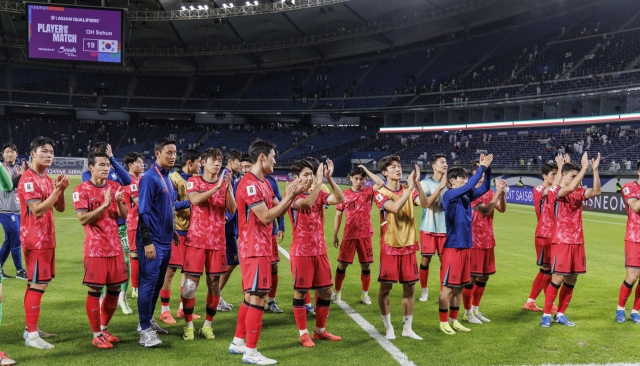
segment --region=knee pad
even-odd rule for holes
[[[196,282],[192,281],[191,279],[187,278],[185,281],[182,292],[182,297],[187,299],[191,299],[195,298],[196,294],[197,285]]]

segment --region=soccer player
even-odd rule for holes
[[[99,152],[91,152],[88,158],[88,167],[92,177],[75,188],[72,196],[75,211],[80,222],[84,227],[85,234],[84,247],[84,277],[83,284],[89,287],[86,303],[86,311],[93,334],[93,345],[100,349],[109,349],[120,340],[108,331],[108,325],[117,307],[121,284],[128,281],[127,267],[121,242],[117,233],[118,227],[117,218],[126,219],[127,215],[127,207],[124,198],[124,190],[119,183],[107,180],[110,168],[109,156],[105,153]],[[101,305],[100,303],[101,289],[106,286],[108,291]]]
[[[283,313],[283,310],[278,307],[276,300],[276,296],[279,279],[278,272],[278,264],[280,260],[278,245],[283,241],[285,229],[284,224],[284,217],[278,217],[276,221],[273,223],[272,234],[272,250],[273,254],[271,272],[272,282],[272,286],[267,298],[267,309],[273,313]],[[270,184],[275,196],[278,201],[282,200],[281,194],[276,179],[270,175],[265,176],[265,178]]]
[[[17,201],[17,188],[22,175],[28,167],[26,161],[20,165],[16,164],[17,152],[17,148],[14,144],[8,143],[3,145],[2,155],[4,159],[4,166],[11,177],[13,188],[8,192],[0,191],[0,223],[4,231],[4,241],[0,250],[0,266],[1,276],[5,278],[13,278],[5,273],[3,269],[10,253],[16,269],[16,279],[26,280],[27,276],[22,264],[21,248],[20,241],[20,207]]]
[[[154,347],[161,344],[158,334],[168,334],[167,330],[161,328],[153,319],[153,315],[169,262],[172,242],[176,240],[174,212],[177,194],[169,176],[169,169],[174,166],[176,157],[176,141],[169,138],[161,138],[155,142],[154,146],[156,161],[150,171],[140,179],[138,203],[139,217],[138,230],[136,238],[138,251],[143,250],[139,256],[139,293],[138,302],[140,345],[146,347]]]
[[[412,322],[415,303],[415,283],[419,281],[417,261],[415,254],[418,250],[418,244],[413,206],[425,206],[427,198],[419,183],[420,179],[420,172],[417,164],[407,179],[407,186],[401,185],[402,169],[400,157],[395,155],[390,155],[379,160],[378,168],[387,181],[386,185],[379,189],[375,194],[375,200],[380,212],[381,229],[380,234],[380,265],[379,276],[380,288],[378,298],[378,303],[386,333],[386,339],[395,339],[395,334],[391,321],[391,309],[389,297],[393,284],[400,283],[403,287],[402,299],[403,325],[402,336],[418,340],[423,340],[412,329]]]
[[[55,229],[52,208],[64,213],[65,207],[64,192],[70,183],[68,176],[61,174],[53,182],[46,173],[47,168],[51,166],[54,155],[54,141],[46,137],[38,137],[30,143],[30,154],[32,161],[32,167],[23,174],[18,187],[18,197],[20,201],[21,211],[20,237],[23,248],[28,280],[28,285],[24,300],[24,304],[27,327],[25,341],[25,346],[41,349],[52,349],[56,347],[41,339],[56,336],[40,331],[38,327],[42,297],[52,279],[55,277],[55,250],[56,244]]]
[[[265,365],[276,364],[275,360],[267,358],[256,350],[262,327],[262,319],[267,295],[271,287],[270,269],[272,256],[272,224],[275,219],[285,213],[294,200],[305,188],[297,180],[287,185],[285,197],[279,203],[264,176],[272,174],[275,163],[275,145],[266,141],[256,141],[249,147],[249,153],[252,164],[251,168],[239,182],[236,191],[236,196],[239,230],[238,246],[242,276],[242,286],[245,294],[243,303],[238,309],[238,321],[234,338],[229,347],[229,354],[243,354],[242,363]]]
[[[554,207],[555,230],[552,241],[551,250],[551,263],[552,279],[545,291],[545,302],[544,313],[540,325],[544,327],[551,327],[551,309],[561,287],[558,304],[558,312],[554,317],[554,321],[565,326],[576,326],[564,314],[570,302],[578,274],[586,273],[586,260],[584,246],[584,237],[582,223],[582,202],[601,194],[601,188],[598,170],[600,159],[600,152],[595,160],[591,159],[591,165],[593,172],[593,188],[586,189],[579,186],[590,165],[586,151],[582,156],[581,167],[571,163],[567,163],[562,166],[561,175],[556,177],[556,182],[560,180],[560,186],[556,185],[549,189],[548,199]]]
[[[241,176],[243,176],[246,174],[250,172],[253,165],[251,162],[251,158],[249,154],[243,154],[241,160]]]
[[[305,299],[306,293],[312,290],[318,290],[318,298],[316,302],[316,326],[313,336],[314,340],[340,341],[341,337],[328,333],[325,328],[331,302],[332,288],[331,272],[324,235],[324,206],[340,204],[344,201],[344,196],[332,178],[334,166],[332,161],[327,159],[327,166],[326,171],[323,164],[319,164],[316,178],[319,183],[325,176],[331,187],[334,194],[329,194],[323,191],[321,184],[316,184],[312,191],[307,190],[295,198],[289,211],[293,232],[290,253],[291,257],[291,268],[294,284],[293,310],[299,332],[300,342],[304,347],[315,347],[307,329]],[[293,164],[291,169],[294,179],[300,179],[302,185],[310,188],[314,181],[313,166],[308,160],[304,159]]]
[[[491,189],[471,203],[472,210],[472,247],[470,251],[470,268],[471,282],[463,287],[462,297],[465,311],[464,320],[474,324],[489,323],[489,319],[483,316],[479,309],[480,304],[489,276],[496,272],[494,251],[495,243],[493,224],[494,210],[504,214],[507,204],[504,190],[507,184],[503,179],[497,182],[495,195]],[[473,176],[479,168],[479,161],[474,161],[469,170]],[[484,175],[475,187],[479,188],[483,185]]]
[[[336,304],[341,302],[341,290],[347,267],[351,264],[357,251],[361,269],[361,279],[362,289],[361,300],[364,305],[371,305],[371,300],[368,294],[371,278],[369,265],[374,261],[372,243],[373,229],[371,221],[371,208],[375,192],[384,185],[382,179],[368,170],[363,165],[359,165],[350,172],[351,187],[343,192],[344,202],[337,205],[334,223],[334,247],[339,248],[338,263],[335,276],[336,280],[332,299]],[[338,236],[344,211],[346,218],[341,246]],[[369,187],[364,186],[367,176],[374,181],[374,185]]]
[[[623,324],[626,320],[625,305],[631,294],[633,286],[640,277],[640,179],[636,181],[628,183],[623,186],[622,192],[628,215],[625,238],[625,257],[626,277],[620,288],[617,311],[616,312],[616,321]],[[636,286],[634,306],[629,319],[636,324],[640,324],[640,317],[639,313],[640,307],[640,286]],[[637,163],[637,172],[640,178],[640,162]]]
[[[420,228],[421,258],[420,269],[420,275],[421,295],[418,300],[425,303],[428,299],[428,286],[429,268],[432,257],[437,254],[441,255],[442,250],[446,235],[446,230],[444,210],[442,206],[442,198],[446,189],[446,175],[448,167],[445,155],[437,154],[430,157],[430,163],[433,170],[433,176],[426,177],[419,183],[427,196],[427,207],[423,209],[423,213]]]
[[[186,149],[181,156],[182,160],[182,170],[171,173],[169,176],[174,186],[174,190],[177,194],[175,203],[176,219],[176,230],[179,240],[171,245],[171,256],[163,285],[160,291],[161,311],[160,320],[167,324],[175,324],[176,322],[171,313],[170,308],[171,286],[172,280],[177,270],[182,268],[185,257],[185,242],[190,223],[190,202],[187,195],[187,180],[200,172],[201,165],[200,152],[194,149]],[[177,318],[184,318],[182,299],[177,312]],[[181,289],[184,284],[186,277],[183,272],[181,280]],[[193,319],[198,319],[201,317],[192,313]]]
[[[533,283],[529,297],[522,308],[536,312],[544,311],[536,305],[535,301],[540,293],[548,286],[551,280],[550,254],[551,248],[551,242],[555,225],[554,217],[553,206],[547,198],[548,192],[553,185],[559,169],[561,169],[565,159],[569,162],[569,155],[567,154],[564,159],[560,154],[556,158],[556,163],[545,162],[541,167],[543,182],[533,188],[533,196],[535,212],[538,220],[535,233],[536,262],[540,269]],[[552,315],[558,311],[555,303],[551,310]]]
[[[447,180],[450,189],[446,191],[443,197],[443,207],[445,211],[447,234],[440,258],[441,262],[440,278],[442,279],[442,287],[438,301],[439,305],[440,330],[448,335],[454,335],[457,331],[468,332],[472,330],[463,326],[458,320],[459,311],[463,286],[470,283],[470,249],[472,245],[472,210],[471,203],[486,193],[490,188],[490,171],[489,167],[494,155],[487,155],[481,154],[479,168],[474,175],[469,178],[464,168],[457,167],[447,170]],[[479,188],[475,188],[483,177],[484,173],[484,182]]]
[[[220,279],[220,292],[221,293],[234,270],[239,264],[237,241],[238,233],[237,213],[233,215],[226,211],[225,216],[225,238],[227,267],[227,271]],[[242,163],[243,153],[235,149],[229,149],[225,155],[225,159],[227,163],[226,167],[222,171],[222,176],[231,175],[231,181],[232,191],[235,198],[235,190],[240,179],[239,176],[242,172]],[[225,312],[231,310],[234,305],[226,303],[220,293],[220,302],[218,304],[217,311],[221,311]],[[249,160],[248,165],[250,170],[251,165]]]
[[[1,351],[0,352],[0,365],[13,365],[17,362],[15,360],[11,359],[7,356],[5,352]],[[2,286],[2,276],[0,276],[0,326],[2,322],[2,303],[3,299]]]
[[[139,264],[136,243],[136,235],[139,217],[138,212],[138,193],[139,181],[144,170],[144,162],[141,155],[136,152],[132,152],[125,155],[124,159],[124,163],[127,167],[132,181],[130,185],[124,187],[125,196],[125,200],[128,210],[127,221],[126,219],[128,241],[130,245],[130,275],[132,287],[132,298],[138,298],[139,276]],[[121,291],[119,302],[123,300],[122,297],[127,294]]]
[[[222,162],[223,155],[219,149],[209,148],[201,154],[201,159],[204,169],[203,175],[191,177],[187,182],[187,194],[192,205],[191,214],[191,225],[185,242],[186,248],[183,269],[186,279],[181,293],[186,324],[184,328],[183,339],[189,341],[194,339],[193,313],[197,288],[202,273],[206,270],[206,280],[208,288],[206,306],[206,319],[199,333],[204,338],[209,340],[216,339],[211,326],[220,300],[220,277],[227,272],[225,235],[224,235],[225,213],[235,214],[236,206],[231,187],[231,173],[218,177]]]
[[[131,182],[131,178],[127,171],[118,163],[113,155],[111,145],[106,142],[96,142],[91,147],[89,153],[94,152],[99,152],[106,153],[109,158],[111,166],[107,179],[119,183],[123,186],[128,186]],[[117,218],[118,224],[118,232],[125,255],[125,258],[128,268],[129,264],[130,243],[129,243],[126,223],[126,219]],[[128,288],[128,280],[121,285],[121,290],[124,294],[120,295],[118,305],[126,316],[133,313],[126,299],[126,295]],[[91,179],[91,172],[88,170],[81,175],[82,182],[85,182]]]

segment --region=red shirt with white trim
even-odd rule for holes
[[[128,213],[126,223],[128,230],[134,230],[137,228],[139,219],[138,208],[137,204],[132,200],[138,196],[139,178],[135,178],[132,174],[131,176],[132,183],[124,187],[124,201],[126,204],[128,209]]]
[[[324,205],[328,204],[327,199],[331,194],[321,190],[315,202],[309,210],[302,210],[294,208],[297,201],[307,197],[310,193],[303,193],[295,198],[289,210],[289,215],[293,230],[290,251],[290,256],[318,256],[327,254],[326,242],[324,235]]]
[[[43,202],[54,192],[54,186],[53,182],[47,174],[40,175],[31,169],[27,169],[21,178],[18,187],[18,196],[20,203],[21,210],[20,233],[20,240],[24,251],[56,248],[55,228],[52,208],[50,209],[41,217],[37,217],[32,213],[28,207],[29,203],[37,201]]]
[[[192,205],[191,209],[190,224],[189,230],[186,238],[185,245],[197,248],[212,250],[223,250],[226,248],[225,229],[226,194],[227,185],[224,181],[219,190],[216,192],[204,202],[198,205]],[[186,186],[186,191],[187,197],[193,193],[201,193],[206,192],[214,188],[218,185],[218,178],[212,182],[206,181],[203,176],[196,176],[188,179]]]
[[[270,184],[266,179],[261,180],[252,173],[249,172],[242,177],[236,189],[236,198],[238,218],[238,228],[239,232],[238,243],[238,249],[240,258],[258,257],[272,257],[272,223],[263,224],[250,208],[264,203],[268,209],[272,209],[273,205],[274,194]]]
[[[490,190],[474,201],[471,204],[473,210],[472,213],[472,247],[478,249],[487,249],[494,248],[496,244],[495,241],[493,226],[494,210],[491,211],[489,215],[486,216],[476,210],[476,208],[479,204],[488,205],[495,196],[494,191]]]
[[[346,217],[342,241],[366,238],[373,236],[373,229],[371,219],[371,211],[374,194],[373,187],[366,187],[358,192],[348,189],[343,192],[344,197],[344,201],[336,206],[336,210],[344,212]]]
[[[557,196],[561,188],[560,186],[556,186],[549,189],[547,197],[550,203],[554,205],[554,216],[556,224],[552,241],[552,244],[575,244],[584,245],[584,237],[582,219],[582,203],[585,198],[586,188],[578,188],[573,192],[561,198]]]
[[[622,189],[623,197],[625,203],[628,216],[626,227],[625,241],[640,242],[640,214],[632,210],[629,206],[628,201],[631,199],[640,199],[640,186],[637,181],[625,184]]]
[[[533,196],[535,212],[538,222],[536,227],[535,236],[541,238],[552,238],[555,225],[553,205],[544,194],[545,186],[543,185],[539,185],[533,188]]]

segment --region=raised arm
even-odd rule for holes
[[[251,207],[252,211],[264,225],[269,225],[278,217],[283,215],[288,210],[292,203],[294,198],[300,194],[305,190],[305,186],[301,185],[300,180],[296,180],[287,185],[285,196],[276,206],[270,209],[263,203],[258,204]]]
[[[459,188],[452,188],[447,191],[443,197],[443,202],[451,202],[462,196],[471,192],[478,183],[482,176],[482,173],[486,170],[485,166],[481,165],[474,175],[470,177],[466,184]]]
[[[573,179],[567,187],[561,187],[558,193],[559,198],[563,197],[573,192],[578,188],[580,183],[583,179],[587,171],[589,162],[587,152],[585,152],[582,157],[581,164],[582,166],[580,171]]]
[[[338,248],[340,244],[339,239],[339,231],[341,226],[342,216],[342,211],[340,210],[336,210],[336,212],[334,220],[334,237],[333,241],[335,249],[336,248]]]
[[[313,190],[305,198],[296,200],[294,204],[294,208],[298,210],[308,210],[312,208],[319,195],[319,194],[322,189],[322,185],[324,170],[324,165],[320,164],[317,172],[317,176],[318,184],[316,184]],[[295,198],[291,198],[292,200]]]
[[[192,205],[196,206],[206,202],[210,197],[221,189],[223,189],[223,183],[230,180],[230,176],[226,176],[223,178],[219,178],[218,183],[213,188],[208,190],[204,192],[197,192],[193,191],[188,194],[188,199]],[[176,201],[176,206],[178,204]]]
[[[490,186],[491,180],[490,182],[491,174],[491,169],[488,165],[484,173],[484,180],[481,186],[477,188],[474,188],[471,195],[471,200],[474,200],[480,197],[484,194],[491,189]]]
[[[59,175],[54,182],[55,189],[60,189],[61,191],[56,200],[53,206],[58,212],[64,212],[65,210],[66,204],[64,192],[68,187],[70,183],[70,178],[66,175]]]
[[[585,193],[585,199],[589,199],[593,197],[597,196],[601,194],[601,185],[598,168],[599,166],[601,156],[599,152],[596,159],[592,159],[591,163],[593,172],[593,188],[588,188]]]
[[[231,174],[227,174],[229,175],[225,177],[226,187],[226,198],[225,202],[226,208],[225,214],[227,213],[234,214],[236,213],[237,207],[235,199],[232,191],[231,178]]]
[[[112,145],[108,144],[105,151],[109,158],[112,167],[116,173],[122,186],[126,186],[131,184],[132,182],[130,174],[118,163],[113,155],[111,146]]]
[[[384,186],[384,181],[378,176],[370,171],[363,165],[359,165],[358,167],[362,168],[364,170],[368,177],[374,181],[373,191],[377,191],[379,189]]]
[[[494,209],[495,209],[502,213],[506,211],[506,202],[504,193],[504,189],[507,184],[504,180],[500,180],[497,184],[496,189],[497,192],[489,203],[485,205],[486,204],[481,203],[475,207],[475,210],[485,216],[489,216]]]
[[[329,159],[327,159],[327,168],[325,171],[325,176],[329,183],[333,192],[334,193],[327,197],[327,203],[330,205],[335,205],[344,202],[344,197],[343,193],[336,183],[332,178],[332,175],[334,170],[334,166],[333,162]]]
[[[427,205],[428,201],[427,203],[428,198],[423,189],[420,179],[420,170],[418,165],[416,163],[415,168],[415,175],[414,179],[415,179],[414,185],[418,192],[418,196],[416,198],[414,202],[414,205],[419,206],[423,208],[427,208],[431,205]]]
[[[441,179],[440,184],[434,192],[430,192],[430,193],[426,198],[426,208],[430,208],[437,200],[439,198],[440,194],[446,187],[446,174],[443,174]],[[422,186],[422,181],[420,184],[422,189],[424,190],[425,186]],[[426,195],[426,190],[425,193]]]
[[[408,186],[405,190],[400,198],[395,202],[390,200],[384,203],[383,207],[385,211],[396,213],[402,208],[407,201],[411,197],[413,193],[413,189],[415,188],[415,171],[412,172],[407,179]]]

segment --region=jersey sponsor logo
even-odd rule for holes
[[[72,196],[73,202],[78,202],[80,200],[79,196],[79,192],[74,192]]]
[[[254,185],[251,185],[246,187],[248,196],[255,196],[256,194],[256,189]]]
[[[384,199],[383,195],[381,193],[377,193],[376,198],[377,201],[380,202]]]
[[[192,183],[194,182],[188,182],[187,185],[187,189],[193,189],[194,184]]]
[[[28,182],[24,184],[25,193],[26,192],[32,192],[34,191],[34,187],[32,182]]]
[[[130,189],[132,192],[136,192],[138,190],[137,188],[137,184],[132,184],[130,185]]]
[[[628,187],[625,187],[623,191],[624,194],[627,195],[628,195],[630,191]]]

